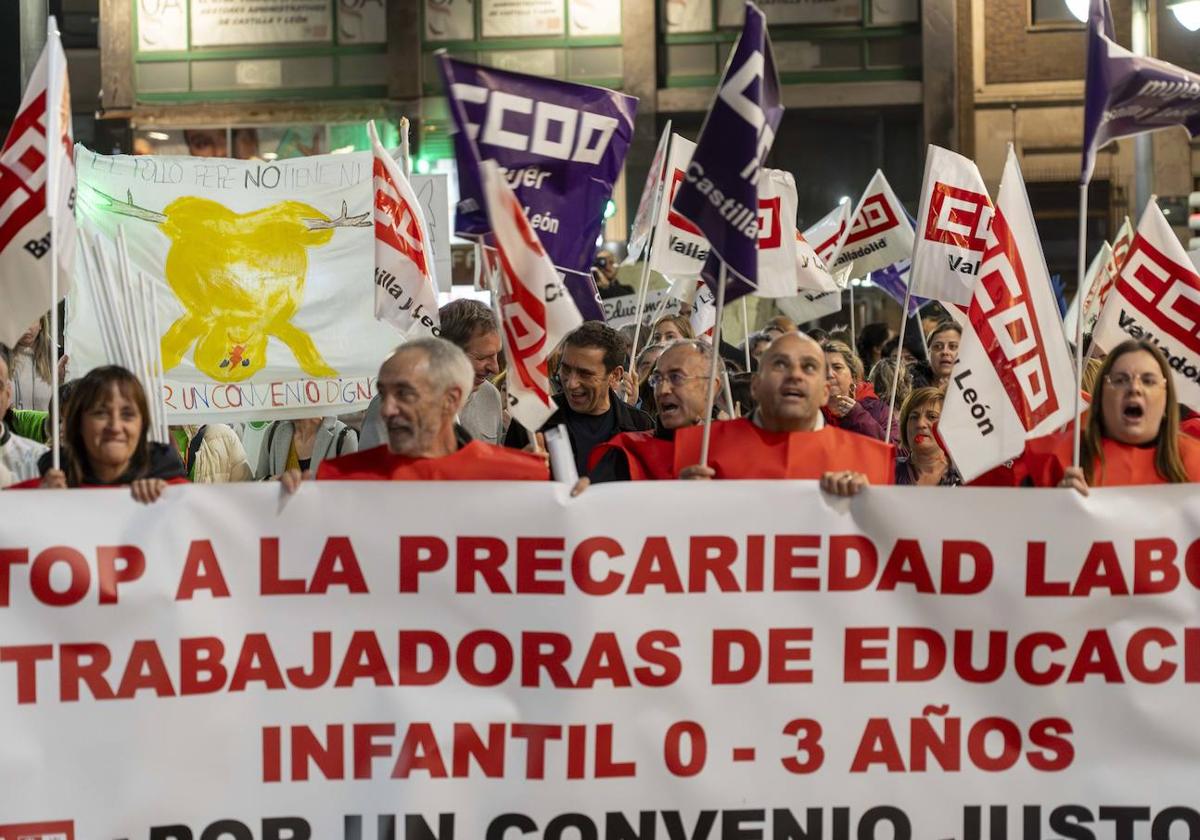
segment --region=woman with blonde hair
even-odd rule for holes
[[[870,383],[864,381],[862,362],[846,342],[830,339],[822,344],[826,359],[826,380],[829,390],[828,402],[823,410],[826,422],[834,426],[893,444],[899,441],[899,426],[893,417],[890,431],[884,431],[888,421],[888,405],[879,399]]]

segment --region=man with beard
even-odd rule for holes
[[[751,386],[757,408],[752,417],[712,423],[708,465],[700,463],[703,426],[685,427],[676,434],[674,469],[682,479],[820,479],[823,490],[839,495],[854,495],[869,484],[892,484],[894,479],[894,448],[880,441],[825,425],[820,409],[829,397],[825,356],[819,344],[801,333],[787,333],[772,341],[760,359],[759,369],[753,376]]]
[[[387,444],[321,463],[317,477],[322,480],[548,480],[548,472],[544,458],[473,440],[454,420],[472,391],[474,373],[470,361],[459,347],[439,338],[421,338],[403,344],[382,364],[377,382],[381,400],[381,416],[387,431]],[[301,475],[293,470],[281,477],[289,493],[299,486]]]

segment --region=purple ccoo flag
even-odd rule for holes
[[[757,290],[758,193],[757,186],[760,170],[771,147],[783,112],[778,78],[764,15],[751,1],[746,3],[743,29],[707,115],[691,159],[671,207],[701,230],[712,246],[701,275],[715,291],[720,261],[729,269],[725,298],[726,302]]]
[[[460,192],[454,230],[462,236],[479,237],[491,232],[478,173],[481,160],[496,160],[551,261],[564,276],[565,283],[585,320],[603,320],[603,313],[590,272],[606,205],[620,172],[632,137],[637,99],[612,90],[496,69],[451,58],[442,53],[439,57],[444,86],[456,130],[454,137]]]
[[[1158,59],[1136,55],[1115,43],[1109,0],[1091,0],[1088,24],[1089,33],[1085,93],[1085,109],[1081,184],[1089,183],[1093,172],[1096,152],[1112,140],[1175,125],[1183,125],[1193,137],[1200,134],[1200,76]]]

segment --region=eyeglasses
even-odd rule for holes
[[[1166,380],[1159,374],[1150,372],[1141,373],[1137,376],[1122,372],[1105,376],[1105,381],[1114,388],[1127,390],[1132,387],[1135,381],[1144,389],[1151,390],[1166,384]]]
[[[651,388],[657,388],[665,382],[669,382],[673,389],[681,387],[688,381],[699,379],[705,379],[707,376],[688,376],[678,371],[673,371],[666,374],[662,374],[658,372],[654,372],[647,378],[647,382]]]
[[[1114,374],[1106,374],[1105,381],[1112,387],[1122,390],[1130,390],[1135,380],[1143,389],[1152,390],[1165,384],[1165,379],[1156,373],[1147,372],[1134,376],[1128,373],[1121,372]]]

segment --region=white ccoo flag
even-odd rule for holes
[[[964,479],[968,481],[1022,453],[1028,439],[1049,434],[1073,419],[1075,378],[1071,358],[1016,156],[1010,148],[995,207],[995,214],[971,302],[965,307],[948,307],[963,330],[959,359],[950,377],[940,424],[940,433]]]
[[[949,150],[931,145],[928,152],[920,205],[917,217],[918,231],[914,244],[909,285],[912,296],[966,305],[970,300],[990,228],[993,208],[982,178],[974,162]]]
[[[831,271],[851,266],[852,276],[864,277],[869,273],[912,257],[914,238],[913,228],[904,210],[882,172],[878,169],[860,199],[851,217],[850,223],[836,249],[836,253],[827,265]]]
[[[1200,277],[1156,202],[1152,200],[1147,204],[1124,264],[1093,331],[1093,346],[1107,352],[1126,339],[1143,339],[1155,344],[1168,359],[1180,401],[1194,409],[1200,408]]]
[[[810,244],[825,266],[829,267],[837,253],[838,247],[849,227],[851,210],[849,201],[840,204],[803,232],[803,237]]]
[[[547,365],[548,356],[567,334],[583,322],[580,313],[496,163],[489,160],[481,163],[480,172],[488,218],[500,260],[497,292],[505,351],[508,361],[507,386],[510,414],[532,434],[542,426],[557,408],[551,397]]]
[[[51,290],[51,261],[57,260],[59,268],[58,298],[64,297],[70,288],[70,272],[76,245],[74,209],[76,186],[72,121],[66,61],[54,17],[48,20],[47,42],[29,80],[18,111],[0,154],[0,302],[0,343],[14,345],[25,330],[54,305]]]
[[[436,334],[439,323],[437,290],[433,275],[432,242],[420,203],[407,177],[379,140],[373,120],[367,128],[373,151],[373,167],[375,251],[375,316],[407,335],[427,333]]]

